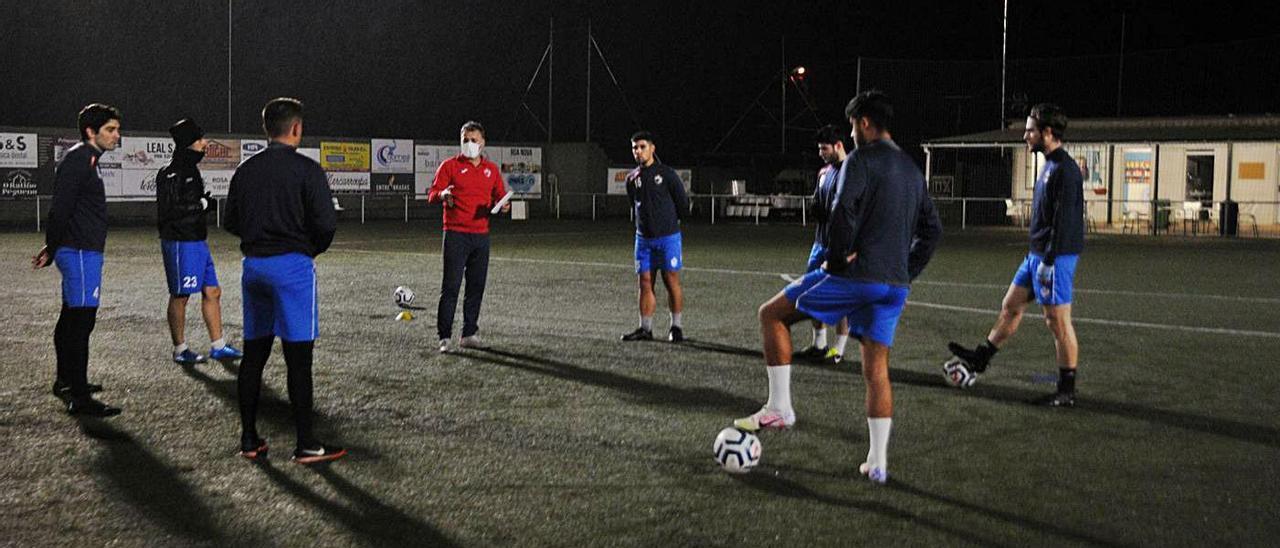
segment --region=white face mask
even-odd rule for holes
[[[474,159],[480,157],[481,150],[481,146],[479,143],[471,142],[462,143],[461,151],[464,156],[470,159]]]

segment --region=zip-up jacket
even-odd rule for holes
[[[828,272],[858,281],[905,286],[919,276],[929,261],[941,237],[941,223],[930,197],[922,174],[912,159],[892,141],[883,139],[859,147],[844,161],[837,179],[836,196],[828,232]],[[848,264],[846,257],[855,253],[856,257]]]
[[[207,239],[207,227],[205,217],[207,207],[200,202],[205,193],[203,180],[197,164],[202,155],[189,149],[185,148],[174,152],[171,162],[159,170],[156,177],[157,221],[160,238],[166,240],[189,241],[202,241]]]
[[[104,183],[98,171],[98,161],[103,152],[83,141],[70,148],[55,169],[54,195],[46,229],[46,245],[50,254],[63,247],[104,252],[107,232],[107,216]]]
[[[225,207],[224,226],[229,232],[241,238],[240,249],[245,256],[262,257],[298,252],[313,257],[327,250],[336,232],[336,217],[325,173],[318,163],[297,152],[296,147],[273,141],[267,149],[244,162],[233,174]]]
[[[688,212],[689,200],[682,181],[676,171],[668,166],[655,161],[652,165],[635,167],[626,177],[626,190],[633,208],[637,235],[647,238],[655,238],[667,236],[680,232],[680,222]]]

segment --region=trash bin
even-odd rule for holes
[[[1167,199],[1160,199],[1155,201],[1156,205],[1156,212],[1153,221],[1155,231],[1168,231],[1170,225],[1171,207],[1171,201]]]
[[[1221,236],[1236,236],[1238,231],[1239,203],[1228,200],[1222,202],[1220,206],[1219,219],[1219,231]]]

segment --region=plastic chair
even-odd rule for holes
[[[1137,234],[1142,224],[1147,224],[1149,228],[1151,223],[1150,213],[1150,202],[1126,202],[1122,204],[1122,233],[1127,233],[1131,229]]]
[[[1025,216],[1022,208],[1020,204],[1016,204],[1013,199],[1005,199],[1006,210],[1005,215],[1011,219],[1016,224],[1020,227],[1024,226]]]

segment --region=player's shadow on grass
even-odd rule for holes
[[[290,477],[266,460],[255,461],[260,470],[271,480],[291,495],[317,509],[335,520],[348,530],[358,535],[363,544],[382,545],[456,546],[456,543],[435,527],[379,500],[362,488],[352,483],[325,465],[319,465],[314,468],[315,473],[331,485],[349,504],[342,504],[329,499]]]
[[[274,428],[291,432],[295,427],[289,402],[281,398],[264,384],[258,404],[258,416],[260,420],[265,420]],[[210,393],[222,400],[233,410],[238,411],[238,399],[237,379],[217,379],[195,366],[181,366],[180,370],[189,377],[201,382]],[[319,411],[312,409],[313,422],[324,418]],[[235,368],[224,362],[223,367],[229,372],[236,373]]]
[[[722,344],[691,339],[687,339],[679,345],[682,346],[707,351],[731,355],[763,359],[763,353],[758,349],[751,349]]]
[[[1086,394],[1078,399],[1076,407],[1072,409],[1043,409],[1047,412],[1078,413],[1097,413],[1163,424],[1168,426],[1228,437],[1247,442],[1274,447],[1280,447],[1280,429],[1232,420],[1157,409],[1131,403],[1092,398]],[[890,375],[893,383],[929,388],[934,388],[956,392],[958,397],[977,397],[1004,403],[1027,405],[1027,401],[1044,395],[1044,392],[981,383],[971,388],[961,391],[947,385],[940,373],[931,374],[901,369],[891,369]]]
[[[761,402],[711,388],[673,386],[609,372],[591,369],[538,356],[527,355],[493,348],[484,348],[477,352],[464,352],[456,355],[464,358],[615,390],[630,393],[647,403],[722,410],[737,412],[758,407]]]
[[[881,502],[840,498],[816,492],[797,482],[778,476],[766,474],[767,470],[761,470],[754,473],[731,476],[738,482],[751,488],[773,495],[815,502],[834,507],[878,514],[885,517],[911,523],[913,525],[931,529],[977,545],[1000,545],[994,540],[977,535],[961,527],[953,527]]]
[[[1005,522],[1019,528],[1031,530],[1074,542],[1100,546],[1126,546],[1123,544],[1098,537],[1085,532],[1073,530],[1061,526],[1022,516],[1009,512],[987,507],[938,494],[932,493],[892,478],[886,487],[893,490],[934,501],[988,518]]]
[[[243,530],[235,537],[229,537],[212,518],[215,510],[204,502],[206,498],[198,493],[195,487],[183,480],[176,471],[134,440],[132,436],[101,419],[77,417],[81,430],[86,436],[102,441],[104,450],[93,464],[94,475],[104,480],[104,490],[112,500],[123,501],[168,533],[192,543],[210,543],[214,545],[226,545],[238,542],[238,538],[253,538],[253,532]]]

